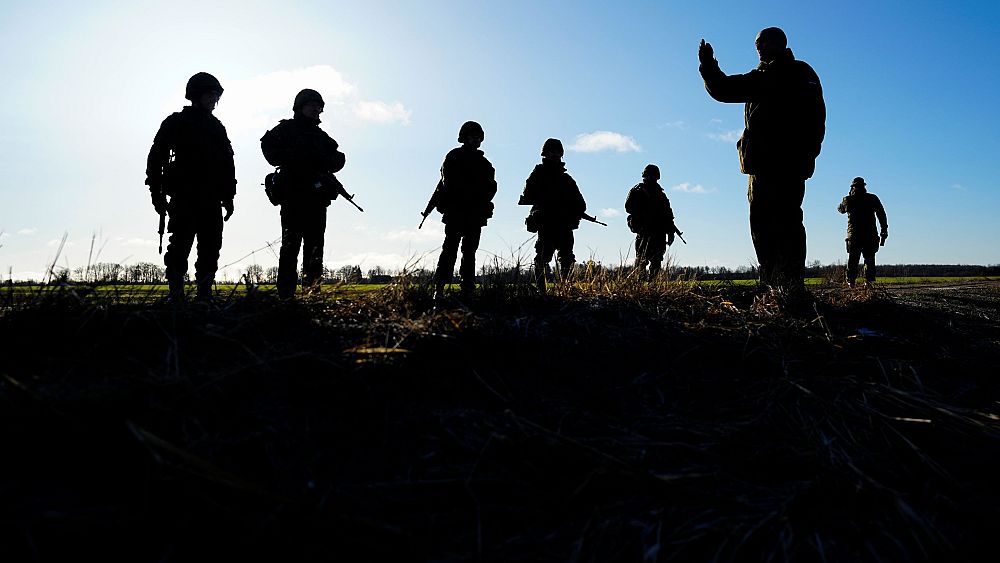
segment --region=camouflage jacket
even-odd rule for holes
[[[328,204],[337,196],[329,187],[330,183],[323,180],[324,176],[338,173],[345,165],[346,157],[339,149],[339,144],[318,126],[320,122],[298,114],[295,118],[282,120],[261,138],[261,146],[264,157],[272,166],[281,167],[280,178],[281,199],[283,203]]]
[[[586,211],[586,203],[575,181],[567,172],[564,162],[553,159],[543,159],[543,163],[537,164],[526,181],[524,190],[518,204],[532,206],[528,220],[529,230],[546,229],[578,229],[581,217]]]
[[[484,226],[493,214],[494,205],[492,201],[497,191],[494,168],[481,150],[463,147],[456,147],[447,154],[441,168],[441,176],[431,201],[430,208],[437,208],[443,215],[442,222],[446,224],[464,224]]]
[[[807,63],[795,59],[790,49],[786,49],[784,54],[773,61],[761,64],[746,74],[725,75],[715,60],[699,67],[707,92],[719,102],[745,103],[745,128],[737,145],[742,172],[751,175],[769,175],[790,173],[799,178],[806,179],[812,176],[825,134],[826,109],[819,77]]]
[[[180,112],[173,113],[164,120],[155,136],[147,158],[146,183],[153,193],[163,193],[181,201],[213,201],[218,202],[232,200],[236,192],[236,183],[232,144],[222,123],[211,113],[193,106],[187,106]],[[175,157],[171,163],[171,151]]]
[[[629,191],[625,204],[625,210],[629,214],[628,223],[631,230],[636,233],[671,233],[676,231],[674,224],[674,217],[669,201],[662,187],[656,182],[643,182],[636,185]]]
[[[839,212],[848,216],[847,240],[872,240],[878,238],[879,232],[876,228],[876,217],[883,233],[887,231],[887,217],[883,206],[880,200],[875,194],[864,192],[845,196],[837,208]]]

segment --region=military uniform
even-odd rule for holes
[[[184,294],[183,285],[188,266],[188,258],[196,237],[198,241],[195,279],[199,297],[210,298],[217,270],[222,241],[223,222],[222,207],[231,210],[236,187],[233,150],[224,125],[209,111],[194,104],[165,118],[156,134],[147,158],[146,183],[158,211],[166,210],[169,217],[167,229],[171,234],[164,260],[171,298],[182,299]],[[191,101],[207,90],[222,92],[222,88],[213,76],[200,72],[189,80],[186,96]]]
[[[435,275],[437,296],[441,296],[444,285],[452,278],[460,244],[462,257],[459,269],[462,291],[467,293],[474,290],[476,266],[475,257],[480,241],[482,229],[493,215],[494,206],[492,201],[497,191],[494,168],[481,150],[470,145],[464,145],[450,150],[441,166],[441,177],[425,215],[436,207],[442,214],[442,221],[445,226],[445,238],[439,258]],[[460,129],[459,141],[464,142],[470,135],[481,141],[485,136],[480,125],[474,122],[468,122]]]
[[[280,169],[274,199],[281,207],[282,240],[279,256],[277,290],[280,297],[288,298],[294,295],[298,279],[298,256],[301,247],[303,251],[302,279],[304,287],[314,287],[322,278],[327,207],[338,196],[334,187],[339,181],[332,175],[341,170],[346,160],[337,142],[319,127],[320,120],[308,117],[299,112],[302,106],[311,101],[322,104],[322,98],[314,90],[302,90],[293,105],[294,118],[282,120],[261,138],[262,151],[267,161]]]
[[[699,68],[708,94],[720,102],[745,103],[745,128],[737,145],[742,173],[749,175],[748,194],[751,233],[760,268],[761,283],[795,289],[803,287],[806,252],[806,237],[801,206],[805,191],[805,180],[812,176],[825,132],[826,111],[819,77],[807,63],[795,59],[790,49],[784,48],[780,55],[745,74],[726,76],[715,59],[703,60]]]
[[[875,282],[875,255],[887,237],[887,218],[883,205],[877,196],[866,191],[864,179],[854,178],[850,195],[844,197],[838,207],[838,212],[848,215],[848,227],[846,241],[847,250],[849,255],[846,274],[847,284],[854,286],[857,277],[860,258],[864,257],[866,282],[871,283]],[[876,230],[876,218],[881,228],[880,232]]]
[[[534,267],[536,283],[541,291],[545,291],[545,270],[557,252],[560,273],[563,277],[570,273],[575,262],[573,231],[578,228],[581,218],[586,211],[586,203],[574,179],[567,173],[565,165],[558,156],[544,156],[541,163],[536,165],[526,182],[524,190],[519,200],[519,205],[532,205],[526,223],[529,232],[536,232]],[[562,147],[558,140],[551,139],[546,142],[546,147],[556,147],[558,154],[562,155]],[[548,152],[543,147],[543,156]]]
[[[672,244],[676,230],[673,213],[669,201],[662,187],[654,180],[644,180],[629,191],[625,204],[625,209],[629,216],[627,221],[630,228],[636,235],[635,245],[637,269],[644,272],[648,264],[650,276],[655,276],[660,270],[667,246]]]

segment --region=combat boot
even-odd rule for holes
[[[182,304],[185,300],[185,289],[183,279],[170,279],[168,282],[168,297],[169,301],[176,304]]]

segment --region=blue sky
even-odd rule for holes
[[[494,2],[4,2],[0,5],[0,171],[0,269],[16,279],[42,276],[64,232],[68,235],[59,266],[84,266],[94,239],[102,262],[161,262],[156,250],[156,217],[143,184],[146,153],[162,118],[185,105],[183,84],[196,71],[212,72],[226,89],[216,113],[228,129],[236,151],[238,187],[235,215],[226,227],[221,263],[229,265],[280,236],[278,209],[269,205],[259,184],[269,168],[259,151],[259,136],[289,114],[292,98],[301,87],[317,88],[328,101],[323,127],[340,143],[348,164],[339,176],[366,212],[335,201],[329,215],[324,262],[333,267],[349,264],[395,267],[435,259],[444,233],[436,214],[417,232],[420,215],[462,121],[476,119],[487,130],[483,149],[498,171],[497,213],[483,234],[479,262],[531,252],[517,198],[546,138],[560,137],[570,149],[564,157],[592,212],[610,224],[608,228],[584,223],[577,233],[577,256],[614,264],[632,257],[632,236],[625,225],[623,199],[646,163],[656,163],[688,245],[676,244],[669,250],[677,264],[736,267],[755,263],[747,222],[746,177],[739,173],[734,141],[742,128],[742,105],[717,103],[706,94],[696,67],[699,39],[711,42],[725,73],[743,73],[757,65],[754,37],[763,26],[782,26],[797,57],[810,63],[822,79],[828,110],[827,137],[804,203],[809,261],[843,262],[846,220],[834,210],[854,176],[863,176],[887,206],[891,236],[878,258],[883,263],[998,263],[1000,192],[997,188],[998,124],[1000,2]],[[250,264],[275,265],[275,254],[266,249],[226,268],[230,278]]]

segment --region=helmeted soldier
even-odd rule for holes
[[[658,166],[649,163],[642,172],[642,182],[636,185],[629,191],[625,204],[625,209],[628,214],[627,222],[632,232],[636,233],[635,247],[636,253],[636,269],[644,274],[648,264],[650,278],[655,277],[661,269],[662,261],[667,247],[673,243],[677,229],[674,223],[674,217],[669,200],[659,183],[660,173]]]
[[[159,214],[169,214],[168,230],[171,234],[164,259],[171,300],[180,301],[184,299],[184,279],[188,266],[188,260],[194,240],[198,240],[195,280],[199,299],[211,299],[222,241],[223,223],[233,215],[236,184],[232,144],[222,123],[212,114],[223,92],[220,82],[211,74],[200,72],[191,77],[186,85],[185,98],[193,103],[164,119],[155,137],[147,159],[146,180],[154,207]]]
[[[707,92],[720,102],[745,103],[745,128],[737,145],[742,173],[749,175],[748,195],[751,233],[760,268],[760,280],[764,284],[795,290],[803,290],[806,252],[806,238],[802,210],[806,179],[812,177],[825,133],[826,112],[819,77],[807,63],[795,59],[782,29],[772,27],[760,31],[755,42],[761,63],[758,67],[745,74],[727,76],[720,69],[711,45],[702,40],[699,50],[700,70]]]
[[[579,227],[580,221],[586,210],[586,203],[575,181],[567,172],[562,159],[564,152],[561,140],[550,138],[543,145],[541,153],[542,162],[535,166],[527,180],[518,204],[532,206],[526,221],[527,231],[536,233],[534,268],[535,281],[539,291],[545,292],[545,270],[558,251],[559,276],[564,278],[570,274],[575,263],[573,231]]]
[[[279,168],[275,190],[272,194],[272,203],[281,206],[282,241],[279,256],[277,291],[280,298],[293,298],[298,280],[298,257],[301,246],[303,253],[302,282],[309,292],[316,288],[322,277],[327,208],[343,188],[334,175],[342,169],[346,160],[336,141],[320,128],[320,115],[324,110],[324,100],[316,90],[303,89],[294,97],[292,118],[282,120],[261,138],[262,151],[268,163]]]
[[[857,176],[851,183],[849,195],[844,197],[838,207],[838,212],[848,215],[848,227],[846,241],[847,251],[849,255],[846,273],[847,284],[854,287],[858,272],[860,257],[864,256],[865,268],[865,278],[867,285],[875,282],[875,255],[881,245],[883,246],[888,236],[887,216],[880,200],[876,195],[868,192],[863,178]],[[876,232],[876,218],[881,228]]]
[[[492,201],[497,191],[494,168],[480,148],[485,136],[482,126],[474,121],[468,121],[460,127],[457,141],[463,145],[449,151],[441,167],[441,177],[431,199],[422,214],[425,218],[436,207],[442,214],[442,221],[445,226],[445,237],[435,274],[435,301],[443,298],[444,287],[452,278],[460,245],[462,254],[459,272],[462,292],[467,295],[474,291],[476,266],[475,257],[480,241],[482,229],[493,214],[494,205]]]

